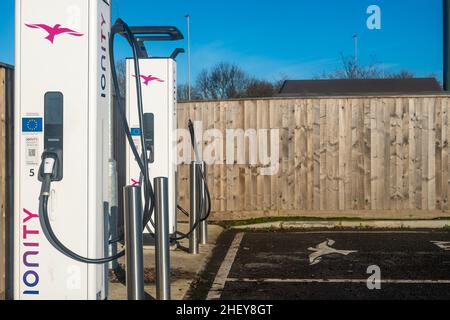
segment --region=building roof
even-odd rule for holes
[[[2,67],[8,69],[14,69],[14,66],[4,63],[0,62],[0,67]]]
[[[347,79],[325,80],[286,80],[277,95],[281,97],[298,96],[325,96],[348,95],[395,94],[422,94],[442,92],[442,88],[438,81],[434,78],[412,78],[408,79]]]

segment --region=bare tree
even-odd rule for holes
[[[196,84],[196,89],[198,92],[201,98],[202,99],[206,100],[211,98],[213,94],[212,93],[212,86],[209,71],[205,69],[201,71],[197,77]]]
[[[237,65],[228,63],[220,63],[209,71],[205,69],[200,73],[197,79],[196,86],[199,94],[202,99],[222,99],[239,98],[245,96],[246,89],[251,78]]]
[[[392,73],[387,75],[386,77],[392,79],[407,79],[414,78],[415,75],[411,72],[407,70],[403,69],[396,73]]]
[[[282,74],[276,78],[272,83],[274,88],[274,94],[275,94],[279,93],[283,86],[286,80],[290,79],[289,78],[287,75],[283,74]]]
[[[178,85],[177,90],[177,100],[181,102],[188,101],[189,99],[189,86],[186,84],[180,84],[182,85]]]
[[[274,84],[268,81],[264,80],[252,79],[251,81],[250,79],[248,86],[247,85],[245,96],[249,98],[267,97],[271,97],[275,94],[275,89]]]
[[[182,102],[186,102],[189,101],[189,85],[187,84],[182,84],[178,86],[177,91],[177,96],[178,101]],[[192,87],[191,85],[191,100],[200,100],[201,98],[198,92],[196,87]]]
[[[330,73],[325,72],[321,75],[314,77],[314,79],[377,79],[381,78],[396,79],[403,79],[414,78],[414,74],[407,70],[403,69],[398,72],[394,73],[385,73],[382,67],[378,63],[373,62],[368,65],[359,65],[353,57],[346,57],[341,55],[342,64],[342,68]]]
[[[354,57],[346,57],[341,53],[342,68],[330,73],[324,73],[321,75],[314,78],[317,79],[366,79],[381,78],[382,72],[381,68],[377,64],[373,63],[366,66],[361,65],[357,63]]]

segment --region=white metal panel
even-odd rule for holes
[[[104,195],[108,189],[105,177],[107,166],[105,159],[107,155],[106,149],[108,130],[108,112],[111,102],[109,47],[109,37],[111,26],[111,6],[105,1],[89,1],[91,21],[90,27],[89,50],[90,61],[89,70],[90,78],[89,99],[89,145],[88,198],[89,207],[88,212],[88,257],[95,259],[102,258],[110,252],[107,247],[109,232],[105,233],[106,216],[104,202]],[[108,264],[102,265],[89,265],[88,286],[88,300],[106,299],[106,290],[108,279]]]
[[[174,234],[176,230],[176,152],[176,63],[173,59],[157,58],[151,58],[147,59],[140,59],[140,71],[142,76],[147,77],[151,76],[157,78],[146,83],[146,79],[141,79],[142,87],[144,113],[153,113],[155,126],[154,131],[154,150],[155,156],[154,163],[149,164],[150,178],[152,182],[155,177],[168,177],[169,181],[169,233]],[[126,67],[127,77],[127,94],[126,101],[127,117],[129,122],[130,128],[139,128],[139,121],[137,107],[136,85],[134,67],[134,63],[132,59],[127,59]],[[140,171],[132,153],[128,147],[127,152],[127,163],[126,167],[127,177],[127,183],[131,185],[139,181],[139,177]],[[133,136],[133,139],[140,150],[140,136]],[[151,224],[148,226],[153,230]]]
[[[22,123],[23,118],[43,119],[44,115],[44,96],[46,92],[57,91],[64,94],[64,180],[52,184],[49,212],[51,222],[57,236],[66,246],[80,255],[95,258],[104,256],[102,189],[102,134],[103,108],[109,103],[109,99],[100,100],[98,87],[99,77],[99,21],[101,11],[106,17],[106,22],[110,25],[109,6],[102,0],[93,1],[85,0],[17,0],[16,5],[16,103],[16,134],[15,171],[15,289],[14,295],[16,299],[89,299],[104,298],[104,288],[103,267],[78,263],[57,252],[47,241],[42,233],[37,215],[40,184],[37,177],[43,146],[43,132],[23,132]],[[44,24],[51,27],[58,24],[75,32],[57,35],[52,39],[39,25]]]

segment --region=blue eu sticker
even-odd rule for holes
[[[28,133],[37,132],[42,132],[43,130],[43,119],[41,118],[23,118],[22,121],[22,132]]]
[[[140,128],[131,128],[131,135],[134,136],[140,136],[141,134]]]

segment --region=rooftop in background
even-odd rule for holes
[[[0,67],[6,68],[9,69],[14,69],[14,66],[1,62],[0,63]]]
[[[347,79],[325,80],[286,80],[277,96],[281,97],[324,96],[352,95],[391,94],[421,94],[440,93],[444,91],[438,81],[434,78],[411,78],[409,79]]]

